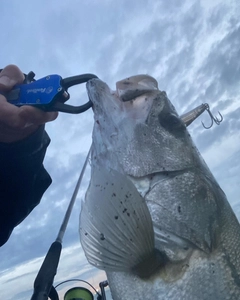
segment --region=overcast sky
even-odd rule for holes
[[[220,126],[215,125],[207,131],[201,126],[201,119],[207,126],[210,120],[206,112],[190,126],[189,130],[198,148],[226,194],[239,220],[240,218],[240,178],[239,174],[240,160],[240,6],[239,0],[120,0],[74,0],[68,1],[46,0],[2,0],[0,8],[1,43],[0,50],[0,68],[10,63],[16,64],[26,73],[33,70],[38,78],[52,74],[58,74],[64,77],[85,73],[93,73],[108,83],[111,88],[115,89],[115,82],[131,75],[148,74],[157,79],[160,90],[165,90],[177,110],[181,114],[205,102],[209,104],[214,114],[219,110],[225,119]],[[47,125],[47,130],[52,140],[45,159],[45,166],[53,179],[53,183],[45,194],[39,206],[17,227],[9,240],[0,250],[0,299],[11,300],[21,300],[30,299],[34,279],[47,251],[57,234],[79,173],[91,143],[91,135],[93,123],[93,114],[91,110],[81,115],[73,115],[61,114],[55,122]],[[87,280],[96,286],[100,280],[105,279],[104,273],[100,272],[89,265],[84,257],[79,241],[78,229],[80,206],[88,184],[89,173],[88,169],[63,242],[63,251],[57,275],[55,279],[55,283],[75,277]],[[84,85],[72,90],[72,104],[78,104],[88,100]]]

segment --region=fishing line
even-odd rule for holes
[[[83,166],[78,180],[74,190],[73,194],[66,212],[61,226],[58,234],[56,240],[57,241],[61,243],[66,230],[67,225],[72,211],[77,195],[80,187],[85,170],[87,165],[89,161],[91,150],[92,146],[91,145]]]

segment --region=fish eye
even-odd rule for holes
[[[181,121],[176,115],[172,114],[170,114],[169,118],[168,116],[168,120],[172,125],[176,126],[180,125]]]
[[[159,121],[162,126],[166,129],[171,131],[172,130],[182,130],[186,128],[182,120],[176,115],[172,113],[169,113],[162,115],[160,113],[159,117]]]

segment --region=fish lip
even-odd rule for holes
[[[121,97],[119,93],[116,89],[116,92],[119,98],[122,102],[126,102],[134,100],[138,97],[142,96],[142,95],[146,94],[146,91],[132,91],[130,90],[122,96]]]
[[[114,91],[109,87],[107,83],[102,80],[98,78],[93,78],[87,82],[86,87],[89,99],[92,103],[92,109],[94,113],[94,118],[97,116],[105,116],[105,118],[109,118],[116,110],[122,110],[122,102],[118,96],[116,91]]]
[[[117,90],[113,90],[109,87],[107,83],[102,80],[98,78],[94,78],[90,80],[89,80],[86,85],[88,95],[93,105],[99,104],[100,100],[106,97],[103,97],[104,93],[107,98],[108,96],[108,101],[101,101],[103,105],[107,105],[111,103],[118,106],[119,106],[120,110],[123,102],[124,103],[119,95]],[[96,95],[100,95],[97,98]]]
[[[101,90],[102,92],[105,88],[107,93],[108,92],[111,95],[115,96],[117,95],[117,91],[112,90],[108,85],[108,84],[101,80],[102,79],[96,78],[92,78],[94,79],[90,79],[86,84],[87,91],[90,96],[96,88],[96,87]]]

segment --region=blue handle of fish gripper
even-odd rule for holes
[[[38,107],[43,109],[50,110],[51,106],[55,99],[59,97],[63,94],[64,90],[61,84],[62,77],[54,74],[55,75],[50,75],[30,83],[26,84],[16,85],[6,96],[8,102],[17,106],[29,105]]]

